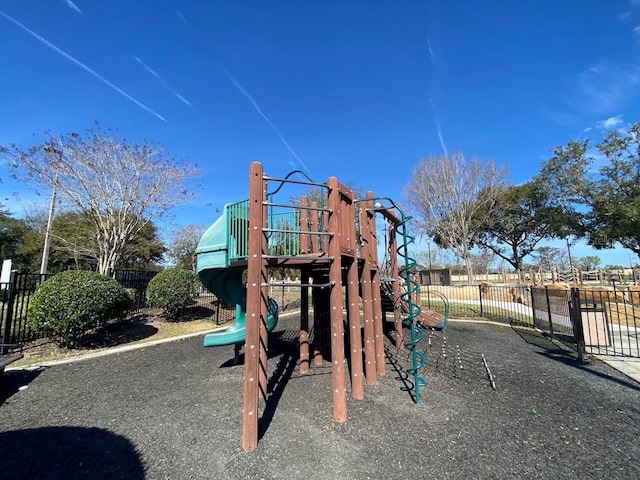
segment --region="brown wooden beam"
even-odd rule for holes
[[[300,224],[300,230],[309,230],[310,217],[308,208],[309,204],[308,197],[304,196],[301,199]],[[306,254],[310,252],[309,238],[309,234],[302,234],[300,240],[300,253]]]
[[[264,216],[265,185],[263,167],[259,162],[252,162],[250,169],[249,227],[248,238],[248,269],[247,276],[248,280],[246,314],[245,358],[244,373],[242,431],[242,447],[245,452],[250,452],[257,448],[258,436],[260,356],[262,316],[261,300],[262,292],[261,284],[263,275],[263,263],[262,256],[266,249],[266,238],[262,230],[266,223]]]
[[[378,251],[377,247],[378,243],[375,212],[369,218],[369,230],[372,238],[369,244],[370,270],[371,281],[373,322],[375,343],[374,344],[376,363],[376,370],[379,375],[384,375],[386,372],[386,367],[384,351],[384,338],[381,300],[380,289],[380,275],[378,263]],[[373,193],[369,192],[366,197],[373,202]]]
[[[329,230],[333,235],[329,236],[328,254],[334,258],[330,267],[329,278],[333,284],[330,295],[331,335],[332,374],[333,413],[333,418],[342,424],[347,418],[347,410],[345,378],[344,325],[343,327],[342,282],[341,259],[340,253],[341,245],[340,223],[341,219],[341,199],[338,178],[330,177],[327,183],[329,188],[328,203],[331,212],[329,216]]]
[[[399,281],[399,275],[397,251],[397,234],[396,225],[389,225],[389,249],[391,277],[393,281],[391,286],[392,290],[392,296],[394,308],[393,312],[394,318],[394,328],[396,333],[395,344],[398,349],[403,348],[403,338],[402,317],[400,309],[401,295],[401,291]]]
[[[356,258],[349,260],[347,275],[347,292],[349,336],[350,344],[351,372],[351,386],[353,399],[364,399],[364,386],[363,353],[361,323],[359,303],[360,297],[359,293],[358,262]]]
[[[300,360],[299,370],[301,374],[308,373],[310,362],[309,353],[310,355],[309,342],[309,287],[302,287],[300,293],[301,297],[300,314],[300,332],[299,336]],[[301,274],[301,283],[308,285],[310,276],[307,269],[302,269]]]
[[[361,258],[363,258],[363,269],[359,271],[360,285],[363,307],[364,337],[364,351],[365,373],[366,381],[368,385],[375,385],[377,382],[377,375],[375,353],[375,334],[373,320],[373,303],[371,285],[371,275],[370,252],[372,237],[370,229],[370,219],[373,214],[368,210],[367,203],[365,203],[365,208],[360,211],[360,219],[362,246],[361,249]]]

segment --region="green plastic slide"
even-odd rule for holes
[[[197,260],[197,272],[203,285],[220,299],[228,303],[236,306],[236,320],[234,324],[223,331],[207,334],[204,339],[204,346],[235,345],[244,344],[246,336],[246,291],[242,279],[244,267],[230,267],[230,247],[237,244],[237,240],[228,232],[230,223],[228,216],[229,209],[225,206],[223,215],[207,229],[201,238],[196,250]],[[271,331],[276,326],[278,319],[278,304],[270,297],[268,307],[267,330]],[[242,232],[245,237],[246,232]]]

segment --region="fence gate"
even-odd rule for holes
[[[532,301],[534,325],[558,340],[568,345],[576,350],[581,360],[584,354],[625,356],[640,358],[640,312],[637,306],[640,299],[640,291],[630,289],[598,290],[585,288],[557,289],[546,287],[532,288]]]
[[[555,289],[546,287],[532,287],[531,294],[534,325],[541,330],[565,344],[577,349],[578,346],[573,325],[570,307],[571,299],[571,291],[564,289]]]

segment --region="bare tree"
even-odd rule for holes
[[[498,166],[492,161],[482,161],[477,158],[469,160],[460,152],[449,155],[431,156],[422,160],[412,173],[412,177],[405,189],[407,203],[415,213],[418,225],[442,247],[451,249],[455,255],[465,262],[469,283],[474,283],[473,265],[471,252],[476,236],[476,225],[481,224],[490,214],[496,198],[490,192],[505,184],[506,169]]]
[[[168,248],[167,255],[172,262],[178,267],[188,269],[196,273],[196,249],[201,238],[206,229],[205,226],[197,224],[188,224],[190,225],[181,226],[172,231]]]
[[[494,263],[497,256],[492,250],[486,247],[480,247],[477,253],[472,255],[472,263],[474,268],[474,272],[480,272],[488,275],[491,265]]]
[[[7,147],[0,147],[0,152],[9,157],[13,173],[38,189],[56,189],[60,203],[85,214],[93,221],[98,249],[98,271],[103,274],[115,267],[127,244],[149,221],[168,215],[173,207],[189,202],[194,196],[189,187],[189,182],[200,174],[197,167],[183,161],[178,161],[160,146],[145,142],[135,145],[115,131],[104,130],[97,123],[95,128],[87,130],[84,136],[77,133],[58,135],[47,132],[48,139],[44,143],[25,148],[14,144]]]

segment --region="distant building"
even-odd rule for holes
[[[432,285],[451,286],[451,269],[432,269],[430,270],[420,270],[421,284],[424,285]]]

